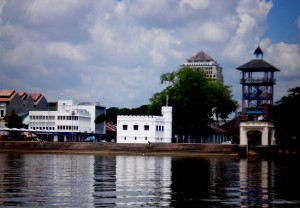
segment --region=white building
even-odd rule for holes
[[[29,111],[28,129],[43,133],[44,134],[50,134],[51,140],[56,141],[84,141],[88,134],[105,134],[104,123],[95,125],[95,118],[99,115],[105,112],[105,108],[94,103],[82,103],[76,104],[71,100],[59,100],[58,102],[57,111]]]
[[[101,123],[96,125],[94,121],[95,121],[96,117],[102,114],[105,114],[106,110],[106,108],[102,106],[98,105],[100,104],[96,102],[86,102],[76,103],[72,100],[59,100],[58,103],[58,111],[63,111],[68,110],[70,111],[79,109],[86,110],[90,113],[91,120],[90,124],[91,130],[92,133],[101,134],[105,134],[105,127],[104,123]]]
[[[154,143],[172,143],[172,107],[168,106],[164,106],[162,109],[162,116],[117,116],[117,143],[149,143],[147,142]]]
[[[209,79],[218,81],[223,83],[224,80],[222,72],[222,67],[219,66],[218,62],[213,59],[203,51],[200,51],[200,52],[196,54],[187,60],[184,64],[181,65],[181,67],[187,67],[198,68],[202,70],[207,78]]]

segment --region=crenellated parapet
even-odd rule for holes
[[[142,121],[149,120],[149,121],[156,120],[163,120],[163,117],[161,116],[150,116],[134,115],[120,115],[116,117],[118,118],[116,119],[121,120],[137,121],[144,120]]]

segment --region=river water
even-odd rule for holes
[[[121,155],[113,156],[66,154],[22,154],[0,153],[0,207],[103,207],[300,207],[300,180],[299,161],[283,159],[272,160],[252,159],[242,159],[230,157],[160,156],[135,156]]]

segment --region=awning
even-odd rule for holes
[[[115,132],[117,129],[116,125],[115,125],[111,123],[107,123],[105,124],[106,126],[106,131],[108,131],[113,132],[111,131]]]

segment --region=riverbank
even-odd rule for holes
[[[0,152],[28,152],[51,153],[78,153],[101,154],[159,154],[165,155],[168,154],[181,154],[222,155],[228,155],[239,156],[239,145],[229,144],[205,144],[177,143],[170,143],[172,144],[159,143],[148,145],[150,144],[127,144],[92,142],[45,142],[29,141],[31,142],[23,141],[5,141],[0,143]]]
[[[153,155],[179,155],[220,156],[235,156],[244,158],[249,157],[276,158],[286,157],[289,158],[300,158],[299,149],[289,149],[278,146],[258,146],[254,148],[253,147],[241,146],[237,144],[210,144],[188,143],[157,143],[149,145],[150,144],[122,144],[106,142],[107,143],[97,142],[50,142],[28,141],[2,141],[0,144],[0,152],[38,153],[53,153],[76,154],[98,154],[113,155],[120,154]]]

